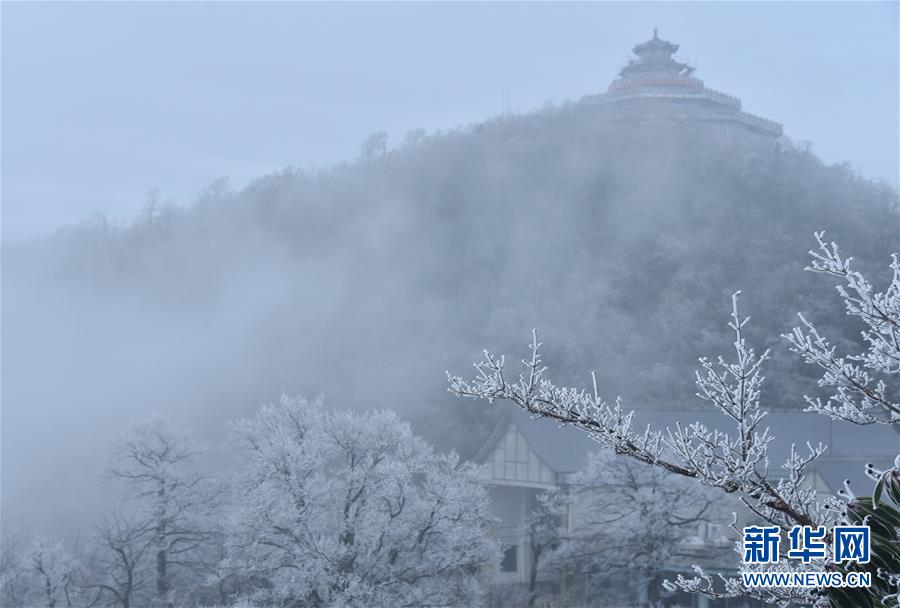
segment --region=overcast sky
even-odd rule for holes
[[[790,138],[813,141],[814,150],[829,162],[848,161],[865,175],[898,180],[898,3],[592,3],[401,4],[173,3],[2,3],[2,233],[4,240],[41,234],[99,211],[123,221],[134,217],[151,188],[182,205],[217,177],[229,175],[237,188],[253,177],[288,166],[321,167],[356,156],[360,140],[373,131],[386,130],[396,143],[409,128],[450,128],[496,115],[507,105],[521,111],[602,91],[627,59],[632,46],[649,38],[655,26],[663,37],[681,45],[680,57],[692,63],[708,86],[743,98],[745,110],[783,123]]]

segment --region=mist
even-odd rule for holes
[[[65,223],[76,223],[96,211],[123,222],[135,218],[151,188],[185,206],[214,179],[228,175],[237,189],[263,174],[286,167],[322,168],[355,157],[360,142],[373,131],[385,131],[396,144],[410,128],[449,129],[512,110],[521,112],[602,91],[627,59],[631,46],[658,27],[662,36],[682,44],[681,54],[715,87],[740,97],[754,113],[782,122],[796,141],[809,140],[826,163],[849,162],[866,176],[898,183],[896,58],[897,8],[894,3],[765,4],[613,3],[594,4],[487,3],[421,7],[416,5],[185,3],[177,5],[5,5],[3,31],[4,132],[3,143],[4,240],[44,234]]]
[[[656,135],[630,133],[632,149],[623,148],[619,129],[583,130],[578,108],[561,108],[442,135],[325,172],[287,171],[264,177],[237,193],[220,182],[189,208],[151,207],[143,220],[122,227],[94,219],[25,246],[8,246],[4,252],[5,375],[5,516],[67,521],[104,500],[99,472],[113,436],[132,421],[154,413],[191,428],[211,444],[222,439],[226,421],[285,394],[324,395],[330,405],[363,409],[389,407],[402,412],[442,447],[473,453],[489,432],[494,414],[446,395],[443,372],[479,359],[481,347],[522,347],[537,326],[560,367],[575,379],[597,370],[606,394],[626,396],[636,406],[694,404],[691,370],[697,357],[727,345],[724,316],[730,292],[743,288],[767,346],[785,351],[776,338],[814,293],[827,298],[831,287],[804,276],[803,254],[809,243],[798,237],[824,227],[873,266],[896,242],[896,192],[858,179],[839,167],[828,169],[806,152],[788,152],[748,168],[739,158],[722,161],[723,149],[676,132],[664,145]],[[812,386],[810,375],[796,360],[769,378],[774,395]],[[753,172],[777,172],[787,184],[757,182]],[[854,212],[858,205],[874,205],[861,220]],[[874,235],[868,213],[883,216]],[[799,196],[794,184],[813,188]],[[840,328],[840,317],[825,317]]]
[[[522,354],[537,327],[556,381],[585,385],[595,370],[602,393],[639,409],[700,409],[693,372],[699,358],[730,349],[730,294],[743,290],[751,341],[774,352],[764,391],[768,408],[797,412],[818,378],[780,339],[804,309],[844,347],[856,340],[860,330],[835,304],[834,283],[803,271],[816,230],[826,230],[875,280],[890,281],[886,261],[900,246],[898,192],[897,4],[792,4],[388,5],[202,4],[7,5],[3,5],[2,523],[63,535],[86,529],[116,494],[103,472],[116,438],[136,421],[156,415],[192,433],[212,450],[204,465],[213,474],[229,470],[228,424],[285,395],[322,396],[327,407],[357,411],[392,408],[436,448],[474,458],[501,418],[501,408],[450,396],[445,372],[466,373],[485,349]],[[764,150],[738,148],[704,128],[624,124],[597,119],[582,97],[605,91],[633,45],[648,38],[656,25],[710,86],[740,97],[746,110],[784,124],[785,135]],[[384,150],[360,149],[366,137],[382,131],[388,140]]]

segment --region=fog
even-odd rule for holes
[[[810,141],[827,162],[850,162],[868,176],[897,181],[897,7],[895,3],[747,3],[701,4],[669,2],[575,4],[499,3],[422,6],[414,4],[183,3],[179,4],[6,4],[3,9],[3,239],[46,233],[98,210],[119,220],[133,219],[151,188],[183,205],[217,177],[230,176],[237,187],[269,171],[289,166],[322,167],[354,156],[361,140],[376,129],[386,131],[396,143],[409,128],[454,128],[510,109],[529,111],[549,99],[559,102],[602,90],[627,58],[630,48],[657,27],[663,37],[682,44],[681,53],[714,87],[740,97],[752,112],[784,123],[793,139]]]
[[[286,394],[324,395],[327,404],[351,409],[394,408],[437,447],[473,455],[492,431],[497,411],[447,395],[444,370],[465,373],[484,347],[523,353],[533,327],[540,328],[557,379],[580,382],[596,369],[603,393],[641,407],[695,406],[692,370],[698,357],[729,349],[730,293],[743,288],[754,342],[774,349],[767,399],[773,407],[798,409],[815,380],[778,338],[805,309],[848,345],[859,333],[834,300],[833,282],[803,273],[814,230],[825,229],[880,280],[890,253],[899,249],[897,3],[597,4],[3,4],[2,266],[2,511],[6,523],[59,533],[87,527],[112,494],[100,474],[115,438],[132,422],[155,414],[189,429],[213,448],[209,469],[224,469],[226,423]],[[744,154],[698,129],[656,130],[593,122],[576,100],[605,90],[635,44],[649,38],[656,26],[711,87],[741,98],[746,111],[783,123],[788,139],[765,154]],[[376,130],[388,133],[387,152],[360,159],[359,143]],[[403,141],[408,129],[426,130]]]

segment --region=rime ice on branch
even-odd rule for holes
[[[827,243],[823,240],[824,232],[814,234],[820,247],[818,251],[809,251],[814,260],[807,270],[829,274],[841,278],[845,284],[836,287],[844,302],[848,315],[859,318],[867,327],[861,333],[866,349],[858,355],[836,356],[836,349],[803,314],[799,314],[803,327],[794,328],[792,332],[784,335],[791,345],[792,350],[800,354],[806,362],[820,367],[824,372],[818,383],[822,387],[831,387],[835,392],[826,400],[806,396],[808,410],[857,424],[900,424],[900,404],[897,393],[889,394],[886,377],[900,373],[900,263],[895,253],[892,262],[893,278],[889,287],[882,293],[875,293],[872,286],[861,273],[851,269],[852,258],[843,258],[836,243]]]
[[[345,606],[465,606],[481,604],[482,576],[497,557],[496,548],[485,532],[490,519],[488,496],[477,469],[460,462],[457,455],[438,454],[391,411],[380,410],[361,413],[326,410],[320,401],[283,397],[279,404],[265,406],[253,417],[233,423],[234,445],[243,453],[245,465],[235,484],[243,498],[232,521],[229,539],[232,564],[240,571],[269,582],[247,599],[266,605]]]
[[[775,438],[762,423],[767,413],[760,408],[761,367],[768,357],[768,351],[758,355],[746,343],[742,330],[750,318],[740,316],[739,293],[734,294],[730,327],[734,333],[735,358],[731,361],[700,358],[701,369],[695,374],[699,397],[712,403],[731,425],[731,431],[710,428],[698,422],[661,430],[636,430],[633,411],[625,411],[618,398],[613,406],[600,397],[594,376],[591,390],[557,386],[547,379],[536,331],[533,335],[530,358],[523,360],[524,372],[511,379],[505,369],[505,358],[485,351],[485,360],[475,365],[478,374],[471,380],[448,374],[449,390],[458,396],[489,400],[507,400],[538,417],[546,417],[589,433],[595,440],[618,453],[739,496],[742,503],[760,518],[786,529],[794,525],[832,525],[846,520],[847,508],[834,496],[820,502],[806,477],[812,463],[823,454],[826,446],[808,444],[802,453],[794,445],[780,475],[769,475],[768,445]],[[784,336],[793,350],[825,371],[818,385],[837,391],[825,402],[807,397],[808,410],[857,424],[900,423],[900,408],[895,393],[889,393],[886,377],[900,373],[900,264],[895,253],[892,264],[893,280],[885,293],[875,293],[870,283],[850,266],[851,258],[843,259],[836,244],[825,244],[822,233],[815,234],[820,251],[812,251],[813,261],[808,270],[839,276],[846,284],[837,287],[849,315],[860,318],[868,327],[861,335],[867,346],[863,354],[837,357],[833,346],[801,315],[803,326]],[[681,577],[665,586],[717,597],[753,596],[770,603],[816,605],[824,598],[817,590],[745,589],[738,579],[721,578],[725,589],[715,591],[713,578],[695,566],[695,578]],[[849,490],[838,495],[845,500],[854,500]],[[885,572],[885,576],[900,580],[898,573]],[[789,567],[784,563],[765,568]]]
[[[731,433],[709,428],[697,422],[660,431],[648,427],[638,432],[633,422],[634,412],[626,412],[618,399],[612,406],[600,397],[595,380],[591,391],[557,386],[545,378],[546,370],[540,356],[540,344],[534,331],[530,358],[522,361],[526,370],[514,381],[507,377],[504,358],[485,352],[485,360],[477,364],[478,375],[471,381],[449,375],[450,391],[459,396],[493,400],[506,399],[539,417],[549,417],[565,425],[571,425],[589,433],[595,440],[619,453],[732,493],[736,492],[750,509],[768,521],[786,527],[796,523],[811,525],[826,518],[816,504],[814,492],[802,488],[806,469],[824,450],[823,445],[808,446],[808,453],[801,456],[796,450],[784,465],[789,475],[776,481],[769,478],[767,448],[773,436],[760,424],[765,415],[759,405],[759,390],[764,378],[759,369],[769,352],[758,355],[746,344],[742,331],[749,318],[741,317],[738,308],[739,292],[733,296],[732,320],[729,324],[735,334],[735,361],[727,362],[720,356],[716,364],[705,358],[700,358],[701,370],[697,372],[698,395],[714,404],[735,427]]]

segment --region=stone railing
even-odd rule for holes
[[[759,116],[745,112],[741,112],[740,114],[745,123],[770,131],[777,132],[779,135],[783,133],[783,127],[781,124]]]
[[[704,88],[704,93],[710,98],[714,100],[736,108],[737,109],[741,109],[741,100],[736,97],[711,88]]]

